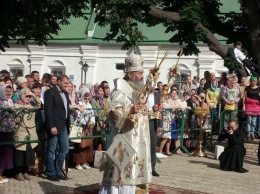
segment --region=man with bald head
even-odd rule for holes
[[[221,170],[228,171],[233,171],[241,173],[245,173],[249,171],[244,168],[243,167],[243,163],[244,157],[246,153],[246,150],[244,146],[244,135],[243,131],[238,129],[238,125],[236,121],[232,120],[230,121],[229,121],[228,125],[229,126],[224,128],[224,133],[219,135],[218,140],[222,141],[226,139],[228,140],[228,145],[219,157],[220,165]]]

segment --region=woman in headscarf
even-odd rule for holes
[[[83,126],[83,135],[88,135],[92,136],[93,134],[93,130],[95,123],[95,117],[94,112],[90,103],[91,96],[90,92],[88,88],[85,88],[84,93],[82,90],[82,95],[79,104],[84,107],[84,111],[78,111],[78,115],[77,122]],[[73,160],[76,166],[74,167],[78,170],[86,169],[90,169],[89,165],[88,163],[93,161],[93,144],[89,147],[85,147],[83,148],[78,145],[80,144],[75,143],[74,145],[73,156]]]
[[[18,77],[16,81],[17,87],[15,91],[15,93],[12,98],[13,98],[13,100],[15,103],[20,100],[19,98],[19,94],[22,89],[27,88],[28,88],[28,83],[26,78],[24,77]]]
[[[3,108],[10,108],[10,110],[1,110],[0,113],[0,142],[12,142],[13,140],[15,128],[14,110],[14,106],[13,102],[11,98],[13,93],[13,88],[9,85],[3,85],[0,89],[0,107]],[[13,168],[13,144],[8,144],[10,145],[1,145],[0,148],[1,157],[0,158],[0,184],[2,184],[8,182],[8,181],[9,180],[2,176],[4,169],[9,169]]]
[[[93,97],[92,98],[90,102],[93,108],[103,109],[101,110],[94,110],[96,124],[95,125],[93,133],[95,137],[95,135],[101,135],[105,136],[106,132],[107,124],[107,118],[105,114],[105,109],[107,109],[109,105],[107,99],[104,98],[104,86],[97,84],[95,84],[91,89]],[[101,137],[97,138],[94,138],[93,142],[93,146],[94,150],[97,150],[100,144],[102,145],[102,149],[104,150],[106,146],[105,138],[102,139]]]
[[[247,123],[246,127],[247,131],[247,135],[248,141],[253,140],[254,140],[255,136],[255,132],[257,120],[257,116],[260,115],[260,102],[259,104],[260,96],[260,90],[257,84],[257,77],[252,76],[250,79],[250,83],[248,87],[247,85],[244,92],[244,100],[243,111],[244,109],[246,116],[247,114]]]
[[[89,89],[86,84],[81,84],[79,88],[79,91],[77,93],[77,98],[80,99],[84,96],[84,93],[86,89],[89,91],[90,91],[90,87]]]
[[[221,97],[221,91],[219,87],[218,88],[218,83],[216,79],[213,79],[211,82],[210,88],[207,90],[206,95],[206,101],[210,109],[210,111],[211,115],[210,115],[212,123],[212,131],[216,131],[217,129],[217,122],[219,118],[218,117],[219,108],[219,104]]]
[[[19,97],[19,101],[15,104],[15,108],[26,108],[26,110],[22,110],[17,112],[16,119],[16,123],[18,123],[18,127],[16,132],[14,136],[15,141],[38,140],[36,129],[35,120],[35,112],[38,110],[30,110],[33,108],[41,108],[41,102],[40,98],[33,93],[27,88],[20,90]],[[37,143],[15,143],[14,159],[14,163],[16,170],[16,177],[18,181],[31,180],[30,176],[26,172],[29,166],[35,166],[35,152],[34,148],[39,144]],[[31,104],[34,100],[34,105]]]

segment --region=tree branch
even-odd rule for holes
[[[179,13],[178,12],[174,12],[164,11],[154,6],[150,6],[149,15],[150,15],[156,18],[164,20],[169,20],[175,22],[179,22],[181,19],[181,17]]]
[[[214,35],[204,26],[200,23],[198,23],[195,28],[194,30],[202,29],[205,31],[206,35],[205,41],[204,39],[203,41],[208,45],[209,49],[210,50],[214,52],[218,55],[223,58],[226,56],[228,47],[220,43]],[[154,6],[150,6],[149,15],[150,15],[158,19],[160,19],[175,22],[180,22],[182,18],[178,12],[174,12],[164,11]]]
[[[201,23],[197,24],[196,28],[198,29],[202,29],[204,30],[206,34],[206,38],[205,38],[204,42],[206,42],[209,48],[209,50],[214,52],[220,56],[220,57],[225,58],[225,57],[227,54],[228,46],[226,46],[220,43],[216,37],[205,27],[201,24],[199,24]]]

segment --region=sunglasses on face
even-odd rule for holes
[[[88,100],[89,102],[90,98],[84,98],[84,100]]]
[[[24,96],[27,98],[31,98],[31,96],[29,95]]]

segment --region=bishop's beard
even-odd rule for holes
[[[144,89],[144,81],[142,80],[130,80],[132,81],[128,81],[129,84],[137,90],[139,91],[143,89]]]

